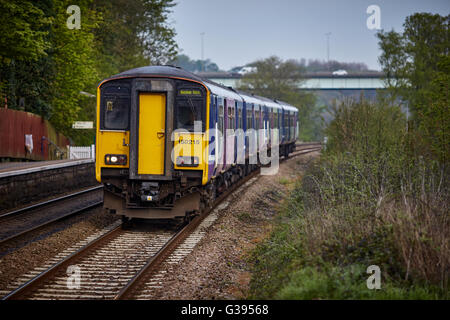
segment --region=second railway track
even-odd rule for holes
[[[64,196],[48,200],[29,206],[5,213],[0,216],[0,245],[36,230],[94,207],[98,206],[102,204],[102,186],[96,186],[86,189],[80,190]]]

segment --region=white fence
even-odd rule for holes
[[[69,159],[87,159],[91,158],[91,159],[95,158],[95,145],[90,145],[92,146],[68,146],[68,149]]]

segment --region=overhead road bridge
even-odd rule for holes
[[[367,71],[369,72],[350,73],[343,75],[335,75],[331,72],[324,72],[306,73],[304,80],[298,84],[299,89],[306,90],[370,90],[385,89],[386,85],[384,81],[384,75],[382,72],[374,71]],[[200,72],[198,75],[226,86],[237,87],[243,75],[239,73],[221,72]]]

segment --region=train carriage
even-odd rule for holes
[[[150,66],[130,70],[116,75],[101,82],[98,87],[97,103],[96,176],[98,181],[105,184],[104,206],[109,212],[121,215],[126,218],[171,219],[177,218],[184,219],[198,213],[206,206],[211,205],[215,198],[232,184],[256,168],[258,163],[249,163],[252,150],[248,133],[250,125],[256,136],[257,144],[256,153],[271,147],[270,134],[276,128],[283,133],[281,142],[292,147],[285,148],[284,152],[292,151],[295,137],[294,119],[297,108],[265,98],[248,95],[206,80],[179,68],[167,66]]]

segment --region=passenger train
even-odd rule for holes
[[[238,91],[199,77],[178,67],[166,66],[147,66],[126,71],[106,79],[99,84],[97,91],[96,174],[96,179],[104,185],[104,207],[111,213],[121,215],[124,220],[131,218],[160,219],[186,219],[198,213],[207,206],[211,206],[217,196],[231,185],[266,162],[261,160],[274,156],[286,156],[294,150],[298,134],[298,109],[286,103]]]

